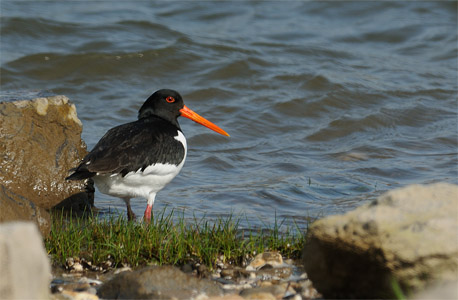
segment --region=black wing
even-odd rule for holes
[[[111,174],[120,173],[124,176],[131,171],[143,170],[148,166],[157,163],[168,163],[177,165],[184,159],[185,151],[183,144],[174,138],[180,129],[174,125],[160,118],[154,117],[150,117],[115,127],[109,130],[100,140],[89,154],[85,156],[81,163],[67,179],[70,180],[77,180],[89,178],[99,173],[104,174]]]

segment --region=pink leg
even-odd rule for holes
[[[150,205],[148,204],[144,213],[144,221],[147,225],[148,223],[149,225],[151,218],[152,205]]]
[[[156,194],[157,193],[151,192],[148,196],[146,209],[144,213],[144,222],[147,224],[149,224],[151,220],[151,214],[155,198]]]

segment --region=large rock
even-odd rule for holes
[[[198,296],[203,297],[203,295],[210,296],[217,296],[222,295],[222,292],[215,282],[204,279],[200,279],[184,273],[177,268],[170,266],[154,266],[145,268],[132,272],[123,272],[102,286],[98,292],[98,296],[105,299],[190,299]]]
[[[35,224],[31,222],[10,222],[8,223],[0,224],[0,299],[49,299],[49,287],[51,280],[51,267],[45,250],[41,236]]]
[[[417,300],[432,299],[447,299],[454,300],[458,299],[458,279],[457,281],[453,281],[441,283],[427,288],[427,289],[413,296],[411,299]]]
[[[393,297],[393,281],[397,281],[403,290],[409,292],[417,291],[437,282],[458,280],[458,186],[444,183],[438,183],[425,186],[414,185],[388,192],[375,201],[342,215],[332,216],[319,220],[310,227],[309,234],[303,254],[304,268],[317,289],[325,298],[348,297],[374,298],[383,297]]]
[[[0,223],[9,221],[22,220],[28,221],[32,221],[36,223],[42,235],[45,236],[49,233],[51,228],[51,224],[50,215],[48,211],[36,205],[24,197],[14,193],[6,188],[5,186],[1,185],[0,188]]]
[[[80,160],[86,153],[86,147],[80,136],[82,129],[81,123],[76,114],[76,107],[64,96],[50,96],[26,100],[7,102],[0,102],[0,151],[1,155],[0,164],[0,205],[9,208],[0,210],[0,222],[15,219],[31,220],[39,215],[44,219],[50,218],[40,209],[49,209],[57,205],[75,194],[79,201],[84,200],[89,207],[93,202],[93,195],[86,193],[85,183],[77,181],[65,182],[69,169],[77,165]],[[43,222],[36,220],[39,225]]]

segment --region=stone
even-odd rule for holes
[[[245,278],[250,277],[250,275],[253,273],[244,269],[246,268],[243,268],[235,266],[227,266],[227,268],[223,269],[222,269],[220,273],[221,277],[228,279],[237,280],[241,278]]]
[[[246,299],[282,299],[285,295],[287,289],[286,286],[282,285],[271,285],[269,286],[263,286],[242,290],[239,295]]]
[[[458,272],[458,186],[446,183],[437,183],[429,185],[414,185],[387,192],[376,200],[343,215],[330,216],[317,221],[310,227],[306,244],[303,251],[303,264],[316,289],[326,298],[351,297],[374,298],[394,297],[392,285],[393,279],[398,282],[402,290],[410,292],[418,291],[436,282],[456,280]]]
[[[288,266],[272,268],[272,267],[268,268],[266,267],[267,265],[260,269],[256,272],[257,276],[260,276],[264,278],[275,279],[285,279],[289,278],[292,274],[292,266]]]
[[[0,185],[0,223],[17,220],[32,221],[36,223],[42,235],[46,237],[49,233],[51,228],[51,222],[50,215],[48,211],[36,205],[31,201],[22,196],[15,193],[8,189],[4,185]]]
[[[76,197],[80,202],[84,200],[89,208],[93,203],[93,194],[83,181],[66,181],[65,178],[71,168],[75,167],[86,153],[86,146],[81,139],[82,124],[77,117],[75,105],[65,96],[48,96],[33,99],[8,102],[0,102],[0,151],[1,155],[0,164],[0,202],[8,208],[0,210],[0,221],[15,219],[27,220],[36,219],[39,214],[44,220],[48,218],[42,211],[33,206],[48,210],[54,207],[66,199]],[[19,203],[15,206],[16,199],[20,199]],[[72,199],[66,202],[73,203]]]
[[[301,280],[292,282],[289,282],[292,288],[300,295],[302,299],[309,299],[324,298],[317,291],[313,286],[310,280],[306,279],[305,280]],[[305,272],[304,275],[306,275]]]
[[[277,298],[273,295],[271,293],[263,292],[252,292],[254,293],[250,293],[243,297],[243,299],[248,300],[277,300]],[[281,299],[280,297],[279,299]]]
[[[411,299],[417,300],[430,299],[447,299],[454,300],[458,299],[458,280],[455,281],[443,282],[427,288],[427,289],[413,296]]]
[[[111,280],[102,285],[98,291],[99,298],[118,299],[188,299],[195,298],[200,295],[205,295],[209,297],[222,295],[222,290],[215,282],[205,279],[199,279],[183,272],[176,267],[168,266],[153,266],[130,272],[124,272],[117,275]]]
[[[272,267],[277,267],[283,265],[283,261],[282,256],[279,252],[272,251],[274,252],[266,252],[258,254],[253,260],[247,267],[246,270],[250,271],[252,270],[256,270],[263,267],[267,265],[269,265]]]
[[[51,268],[44,245],[40,234],[35,223],[31,222],[7,222],[0,225],[0,299],[49,299],[49,287],[51,280]]]
[[[208,300],[244,300],[244,298],[236,294],[226,294],[228,295],[220,296],[216,296],[208,298]]]
[[[64,299],[71,300],[97,300],[100,298],[96,295],[92,294],[88,292],[78,292],[65,290],[60,294],[64,296]]]

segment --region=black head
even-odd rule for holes
[[[160,117],[173,123],[174,124],[178,125],[177,118],[181,115],[180,110],[184,107],[184,103],[182,98],[180,94],[174,90],[166,89],[161,89],[152,94],[144,103],[140,109],[138,115],[138,119],[146,118],[154,115]]]
[[[154,116],[159,117],[173,124],[180,129],[177,119],[180,116],[188,118],[216,132],[226,136],[230,135],[216,125],[202,117],[184,105],[183,99],[179,93],[173,90],[167,89],[162,89],[157,91],[148,98],[139,110],[138,119],[142,119]]]

